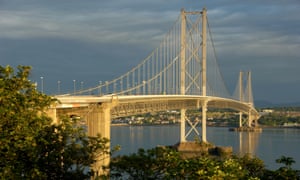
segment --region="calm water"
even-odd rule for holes
[[[207,127],[207,140],[212,143],[218,146],[232,146],[235,153],[250,153],[258,157],[264,161],[267,168],[272,169],[276,169],[280,166],[274,161],[283,155],[286,156],[293,157],[296,162],[293,166],[294,169],[300,169],[300,157],[299,153],[300,149],[300,129],[265,129],[260,133],[234,132],[228,131],[228,128],[222,127]],[[116,154],[126,154],[135,153],[140,148],[149,149],[157,146],[158,145],[171,145],[176,144],[179,140],[179,125],[166,125],[164,126],[112,126],[111,131],[111,146],[120,145],[122,150]],[[190,135],[190,140],[194,139],[195,135]]]

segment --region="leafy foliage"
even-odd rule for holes
[[[300,172],[296,170],[293,170],[291,166],[292,166],[293,163],[295,163],[295,160],[291,157],[282,156],[278,159],[276,159],[276,163],[282,164],[286,165],[281,167],[272,174],[272,178],[275,179],[300,179]]]
[[[291,157],[282,156],[278,159],[276,159],[276,163],[281,163],[285,165],[285,168],[290,169],[291,169],[292,164],[295,163],[295,160]]]
[[[185,159],[181,158],[180,153],[172,149],[168,148],[154,148],[146,151],[142,149],[139,150],[137,154],[131,154],[133,155],[119,157],[115,159],[111,162],[111,176],[114,178],[119,178],[123,175],[129,179],[242,179],[251,176],[247,169],[245,169],[239,161],[239,159],[233,158],[223,160],[206,157],[202,157],[189,159]]]
[[[281,168],[274,171],[265,169],[263,161],[257,158],[246,155],[240,157],[234,156],[226,158],[221,158],[206,156],[188,159],[182,158],[181,154],[171,148],[155,148],[148,150],[140,149],[138,152],[130,155],[120,156],[112,160],[110,165],[111,171],[111,178],[114,179],[253,179],[299,179],[299,172],[288,168]],[[285,160],[288,158],[285,158],[283,163],[287,165]],[[289,163],[290,159],[288,159]]]
[[[31,68],[28,66],[18,66],[18,71],[16,74],[13,68],[9,66],[4,67],[0,66],[0,162],[0,177],[3,179],[70,179],[75,177],[78,179],[85,179],[90,177],[94,174],[89,167],[95,162],[95,158],[102,154],[109,154],[108,139],[97,137],[87,137],[85,130],[81,127],[77,126],[77,123],[69,118],[62,118],[61,124],[52,124],[52,120],[45,113],[50,106],[57,101],[50,97],[37,91],[35,85],[28,80]]]

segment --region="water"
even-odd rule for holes
[[[285,156],[292,157],[296,162],[292,167],[299,170],[300,168],[300,157],[299,153],[300,147],[300,129],[286,129],[282,128],[278,129],[272,128],[263,129],[262,133],[246,132],[236,132],[228,131],[228,128],[224,127],[207,127],[207,141],[219,146],[231,146],[236,154],[250,153],[255,156],[263,160],[268,169],[276,169],[281,166],[274,161],[283,155]],[[179,125],[166,125],[162,126],[111,126],[111,146],[120,145],[122,149],[116,154],[126,154],[135,153],[140,148],[148,149],[156,147],[158,145],[173,145],[179,142]],[[197,135],[190,135],[190,140],[194,139]]]

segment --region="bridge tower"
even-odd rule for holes
[[[247,96],[245,100],[251,107],[254,107],[253,99],[252,90],[252,86],[251,73],[249,70],[247,77],[247,83],[246,94]],[[252,116],[250,111],[248,114],[248,122],[247,126],[250,127],[251,127],[252,122],[255,118],[253,117]],[[255,123],[255,128],[257,125],[257,119],[256,117]]]
[[[202,85],[201,83],[202,89],[202,96],[206,96],[207,81],[206,72],[206,67],[207,47],[206,43],[207,39],[206,27],[207,21],[207,17],[206,8],[202,8],[204,9],[200,12],[186,12],[183,8],[181,11],[181,41],[180,62],[180,93],[181,95],[185,95],[186,91],[185,82],[186,75],[185,77],[186,71],[186,34],[186,15],[189,14],[202,14],[202,60],[201,64],[202,68]],[[205,101],[201,103],[202,109],[202,141],[205,142],[207,141],[206,136],[206,119],[207,105],[207,101]],[[186,122],[186,109],[181,109],[181,113],[180,134],[180,142],[185,142],[186,140],[185,124]]]
[[[186,13],[184,9],[181,9],[181,44],[180,63],[180,93],[181,95],[185,95],[185,66],[186,46]],[[180,133],[180,142],[185,142],[186,140],[185,127],[186,109],[181,109],[181,114]]]
[[[207,55],[206,48],[206,28],[207,20],[206,13],[206,9],[204,8],[202,12],[202,96],[206,96],[206,85],[207,81],[206,72],[206,53]],[[206,119],[207,105],[207,101],[204,101],[202,105],[202,140],[203,142],[207,142],[206,133]]]
[[[244,72],[240,71],[239,76],[239,100],[242,101],[244,100],[243,95],[244,97],[243,90],[243,73]],[[242,114],[243,116],[242,112],[239,112],[239,127],[242,127]]]
[[[237,88],[238,92],[238,100],[241,102],[248,104],[249,108],[249,109],[248,113],[244,112],[245,113],[247,114],[248,118],[243,120],[243,112],[239,111],[239,129],[243,129],[243,127],[248,127],[245,129],[252,127],[253,125],[252,122],[254,121],[255,125],[254,126],[257,127],[257,121],[259,118],[259,116],[257,115],[253,115],[253,113],[251,112],[254,107],[252,89],[251,71],[245,72],[240,71],[239,76],[238,84]],[[243,85],[245,82],[245,88]],[[245,78],[243,77],[246,76]]]

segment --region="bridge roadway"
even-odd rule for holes
[[[146,113],[151,112],[155,112],[168,110],[185,109],[194,109],[201,108],[203,103],[206,102],[208,107],[216,108],[229,109],[235,110],[252,116],[252,120],[258,119],[259,115],[258,113],[252,104],[231,99],[211,96],[187,95],[107,95],[103,96],[54,96],[59,102],[55,107],[58,111],[71,112],[76,112],[76,109],[90,108],[96,105],[110,105],[111,115],[111,119],[115,118]]]

